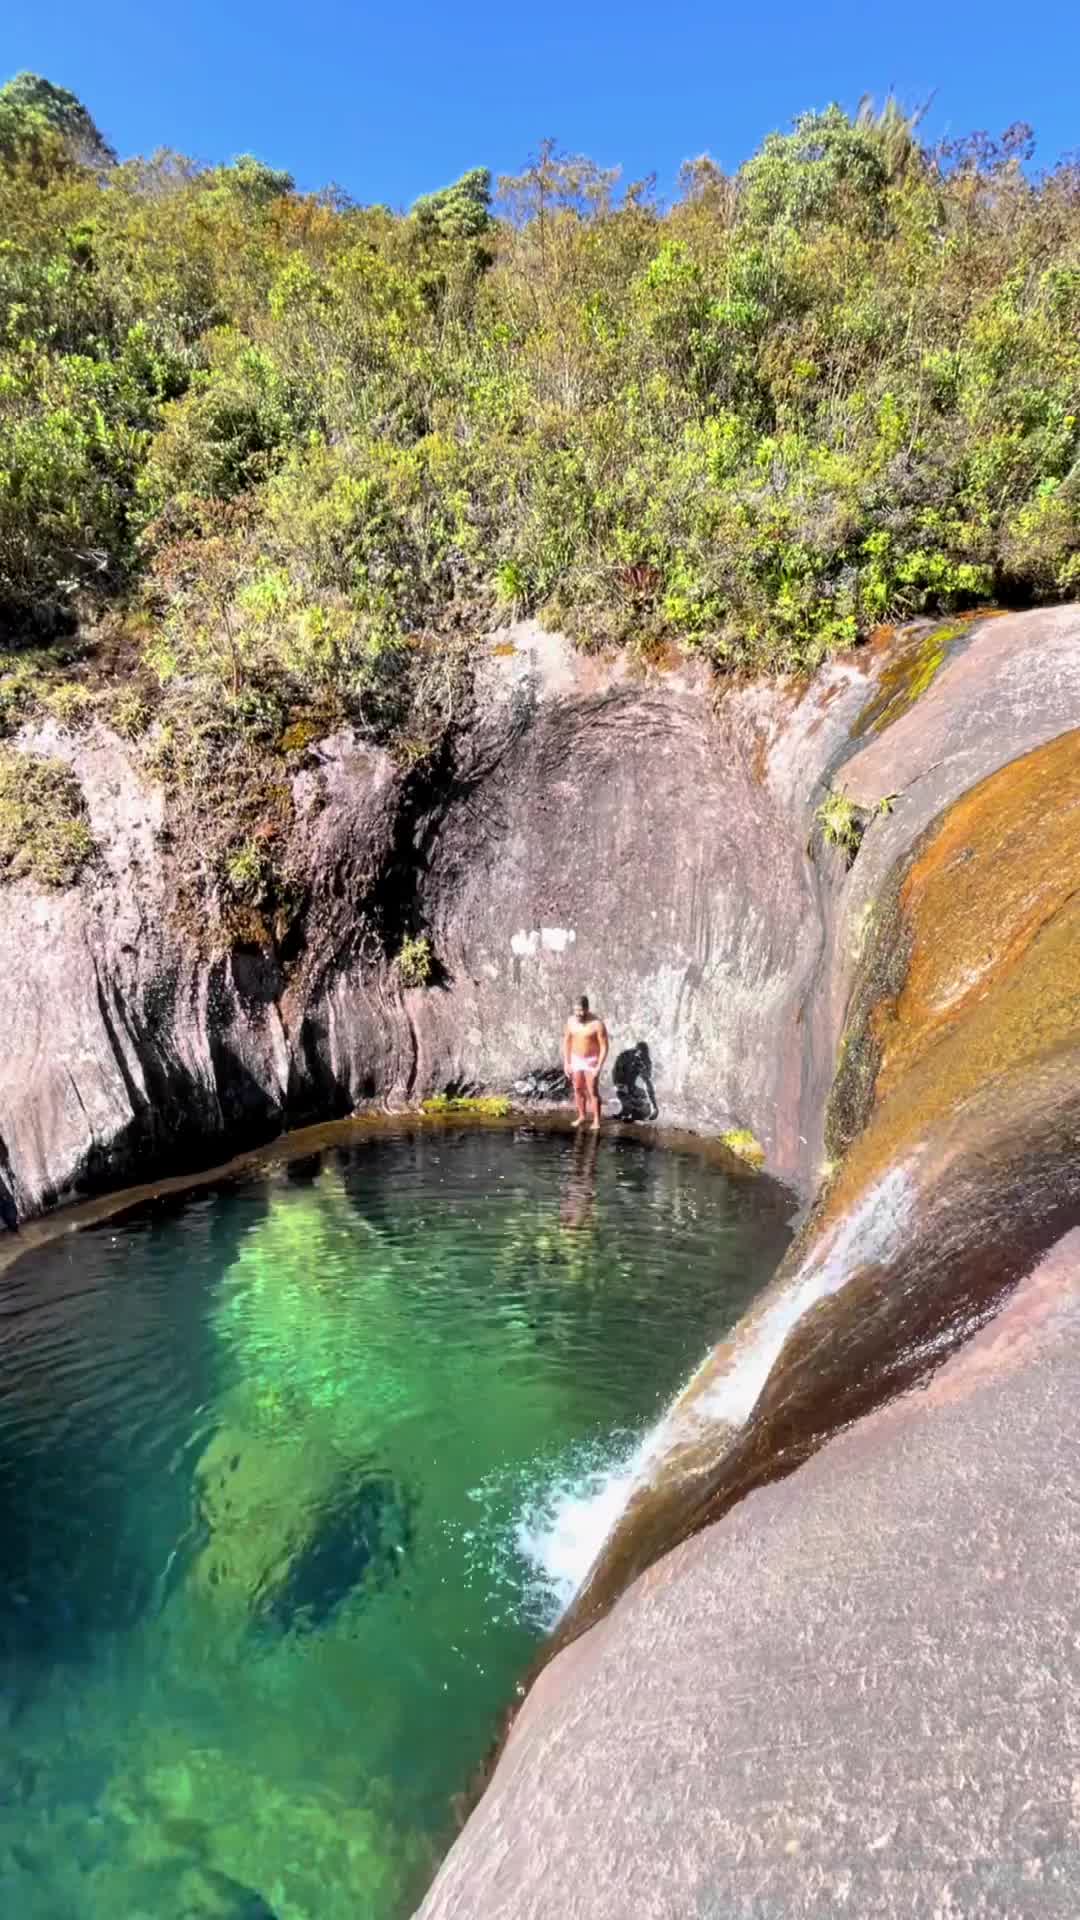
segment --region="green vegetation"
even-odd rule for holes
[[[721,1143],[731,1152],[751,1166],[758,1168],[764,1164],[765,1152],[761,1144],[750,1130],[743,1128],[733,1128],[720,1135]]]
[[[60,172],[67,166],[110,164],[117,158],[82,104],[73,93],[33,74],[23,71],[0,88],[0,154],[6,162],[29,162],[44,172]]]
[[[894,656],[880,674],[875,691],[852,727],[852,738],[858,738],[870,733],[880,733],[909,710],[932,683],[953,647],[969,634],[974,623],[970,615],[963,618],[937,625],[917,637]]]
[[[816,811],[815,818],[826,844],[842,849],[845,856],[846,865],[850,868],[858,852],[867,828],[875,816],[891,814],[896,796],[892,794],[884,795],[873,806],[859,806],[841,789],[829,789]]]
[[[850,864],[858,850],[866,824],[859,809],[842,790],[830,790],[815,813],[826,843],[841,848],[847,856]]]
[[[1080,591],[1080,168],[1031,175],[1026,129],[927,149],[898,108],[807,114],[729,178],[704,157],[688,166],[675,204],[547,143],[519,176],[496,182],[480,167],[401,213],[296,191],[289,176],[249,156],[204,169],[171,154],[118,163],[81,102],[24,74],[0,91],[0,623],[7,650],[105,632],[97,668],[76,671],[108,713],[126,679],[137,692],[120,710],[182,797],[188,850],[205,883],[267,911],[290,763],[317,725],[350,720],[413,762],[427,755],[468,691],[472,639],[497,618],[534,612],[589,645],[690,646],[721,670],[806,668],[883,622],[995,598],[1049,599]]]
[[[466,1115],[476,1118],[504,1118],[510,1111],[510,1102],[506,1097],[494,1095],[452,1095],[444,1093],[433,1095],[421,1103],[421,1112],[430,1117],[438,1117],[446,1115]]]
[[[11,878],[30,876],[53,888],[72,884],[94,852],[94,843],[86,818],[85,802],[78,780],[64,763],[0,748],[0,876]]]
[[[428,986],[433,976],[435,963],[430,941],[426,936],[405,939],[397,956],[397,970],[401,984],[407,988]]]

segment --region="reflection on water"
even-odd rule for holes
[[[599,1149],[599,1133],[589,1130],[576,1132],[572,1136],[571,1159],[564,1182],[560,1218],[562,1226],[569,1231],[577,1231],[589,1225],[595,1201],[597,1160]]]
[[[698,1161],[611,1139],[449,1132],[375,1141],[56,1242],[18,1262],[0,1284],[0,1913],[41,1920],[393,1920],[407,1912],[445,1834],[449,1801],[477,1763],[566,1579],[551,1541],[589,1487],[626,1453],[709,1342],[737,1316],[780,1256],[786,1229],[767,1185],[736,1184]]]

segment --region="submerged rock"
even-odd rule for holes
[[[386,1816],[326,1793],[303,1795],[279,1785],[268,1767],[223,1749],[187,1746],[180,1731],[144,1734],[130,1769],[112,1780],[103,1799],[103,1813],[122,1837],[92,1878],[91,1911],[111,1916],[132,1911],[121,1902],[134,1874],[171,1876],[171,1889],[149,1912],[155,1920],[212,1920],[349,1920],[370,1901],[384,1911],[401,1902],[417,1863],[404,1854]]]
[[[201,1454],[196,1473],[200,1543],[192,1568],[193,1585],[234,1629],[285,1632],[323,1624],[349,1596],[397,1576],[412,1538],[411,1497],[368,1461],[374,1396],[406,1406],[409,1398],[409,1342],[404,1325],[397,1345],[370,1355],[346,1353],[342,1319],[352,1311],[336,1282],[337,1258],[366,1259],[368,1292],[378,1293],[382,1325],[394,1326],[394,1258],[357,1212],[340,1177],[325,1172],[298,1209],[287,1187],[271,1194],[265,1216],[243,1242],[225,1277],[213,1322],[224,1368],[237,1366],[243,1382],[224,1397],[228,1413]]]
[[[321,1506],[312,1534],[292,1558],[275,1586],[259,1588],[255,1597],[255,1620],[258,1627],[279,1632],[308,1631],[325,1625],[349,1597],[378,1589],[400,1576],[413,1540],[412,1505],[387,1475],[348,1477],[340,1491]]]

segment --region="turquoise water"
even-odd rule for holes
[[[767,1183],[733,1182],[700,1159],[624,1141],[519,1132],[431,1132],[369,1140],[68,1236],[20,1259],[0,1280],[0,1913],[24,1920],[402,1920],[449,1834],[452,1802],[484,1755],[499,1715],[587,1556],[589,1504],[711,1341],[741,1313],[784,1249],[783,1215]]]

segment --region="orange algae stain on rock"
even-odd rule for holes
[[[1000,1110],[979,1122],[988,1139],[1009,1128],[1011,1113],[1021,1133],[1027,1126],[1016,1089],[1034,1065],[1080,1046],[1080,733],[1075,730],[992,773],[948,810],[904,879],[899,896],[900,921],[911,946],[903,985],[876,1008],[872,1023],[881,1053],[870,1110],[799,1247],[734,1335],[716,1348],[687,1390],[686,1401],[700,1400],[731,1367],[737,1342],[743,1346],[786,1288],[791,1273],[824,1246],[829,1234],[856,1211],[879,1180],[910,1161],[913,1152],[974,1097],[1000,1088]],[[672,1454],[676,1471],[690,1471],[697,1443],[717,1454],[716,1429],[688,1435],[685,1452]],[[920,1186],[934,1169],[923,1167]]]
[[[900,891],[901,915],[911,939],[910,963],[899,995],[878,1005],[871,1024],[881,1053],[870,1117],[851,1147],[825,1205],[822,1225],[843,1213],[878,1175],[907,1156],[943,1119],[979,1091],[1023,1066],[1080,1040],[1080,731],[1069,733],[1001,769],[955,803],[912,867]]]
[[[900,893],[901,911],[914,936],[906,981],[887,1022],[878,1029],[884,1049],[877,1096],[883,1099],[934,1039],[942,1023],[954,1019],[994,989],[1022,959],[1038,933],[1080,887],[1080,732],[1071,732],[1003,768],[953,804],[938,833],[907,876]]]

